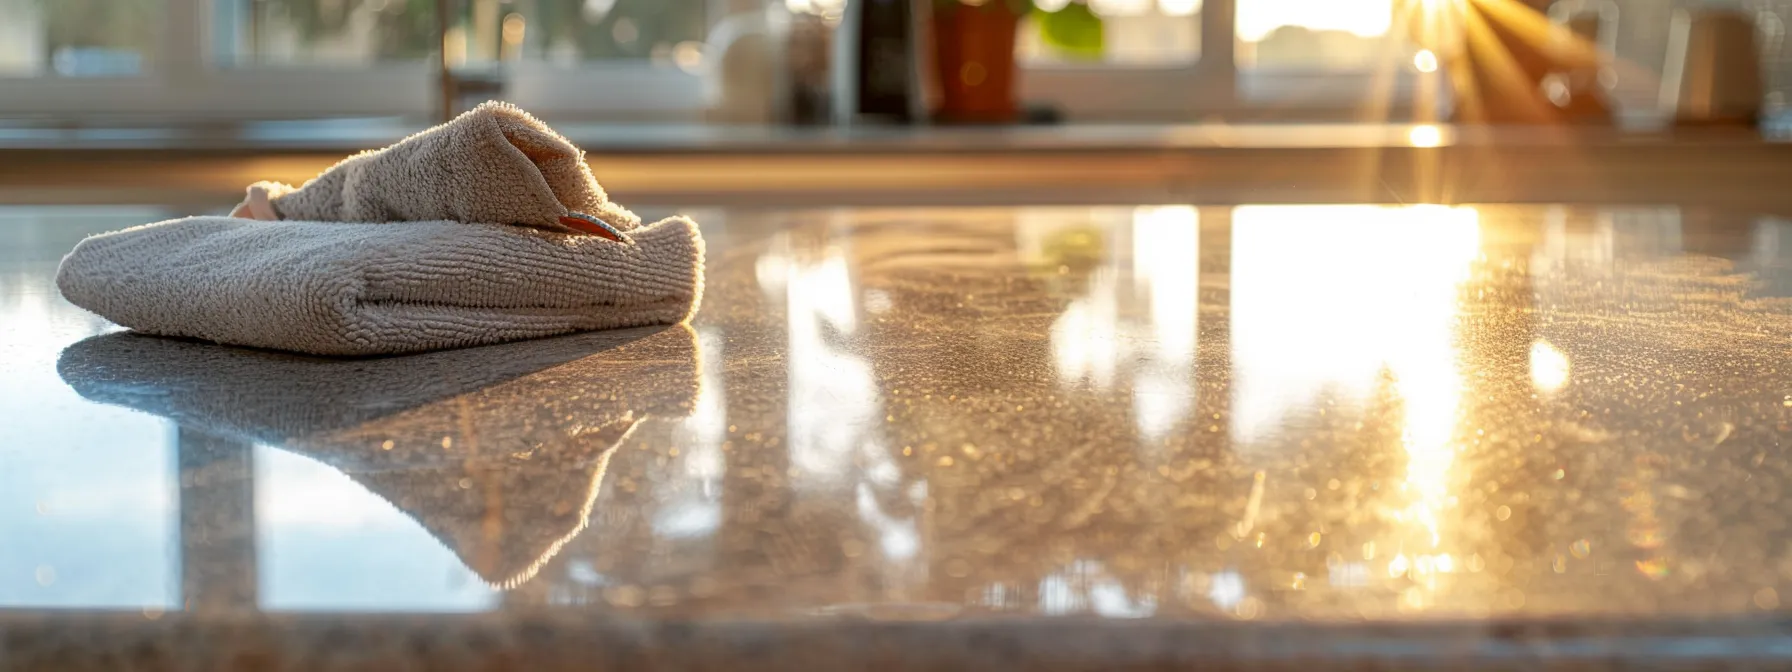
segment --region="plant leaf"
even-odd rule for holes
[[[1062,55],[1076,59],[1097,60],[1101,58],[1105,50],[1102,19],[1091,11],[1086,3],[1072,2],[1056,12],[1035,12],[1034,16],[1044,42]]]

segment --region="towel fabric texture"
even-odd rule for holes
[[[298,189],[265,183],[252,186],[238,217],[192,217],[142,226],[84,239],[63,261],[56,281],[67,300],[122,325],[146,333],[322,355],[396,354],[478,345],[589,330],[679,323],[694,313],[701,298],[704,245],[695,222],[676,216],[645,226],[631,213],[611,203],[592,177],[579,150],[515,107],[488,103],[444,125],[413,136],[391,147],[347,159]],[[586,214],[624,233],[620,239],[572,234],[560,221],[569,214]]]
[[[276,182],[259,182],[249,187],[249,197],[235,215],[263,219],[350,222],[378,222],[443,220],[513,224],[565,231],[558,219],[572,211],[591,215],[625,232],[642,225],[638,216],[610,201],[588,167],[581,150],[528,113],[505,103],[488,102],[446,123],[418,133],[384,149],[363,152],[342,161],[299,188]]]
[[[577,331],[678,323],[693,311],[701,291],[702,242],[692,221],[678,216],[633,231],[631,244],[504,225],[438,221],[397,224],[348,224],[317,222],[267,222],[227,217],[194,217],[98,235],[82,241],[63,262],[57,282],[65,298],[117,323],[147,333],[323,355],[363,355],[417,352],[562,334]]]

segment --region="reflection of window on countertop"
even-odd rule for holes
[[[153,617],[182,604],[178,448],[172,423],[130,409],[92,404],[63,382],[56,367],[66,344],[113,330],[118,327],[59,298],[54,279],[58,259],[85,236],[174,216],[168,209],[151,206],[0,206],[0,469],[0,601],[0,609],[120,609]]]

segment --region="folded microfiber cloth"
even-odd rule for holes
[[[323,355],[364,355],[414,352],[493,343],[587,330],[679,323],[694,311],[701,292],[702,242],[692,221],[678,216],[633,231],[630,244],[503,225],[437,221],[399,224],[353,224],[314,222],[269,222],[223,217],[193,217],[97,235],[81,242],[62,263],[56,282],[67,300],[124,326],[147,333]]]
[[[513,107],[489,104],[383,150],[345,160],[297,190],[273,194],[258,206],[255,186],[242,210],[258,210],[255,218],[197,217],[162,222],[87,238],[63,260],[57,284],[68,301],[140,332],[321,355],[396,354],[494,343],[589,330],[679,323],[693,314],[701,298],[704,245],[695,223],[677,216],[644,227],[632,214],[608,202],[574,147]]]

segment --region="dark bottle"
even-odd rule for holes
[[[845,104],[838,111],[843,121],[873,121],[891,123],[911,123],[917,120],[919,107],[918,56],[914,8],[911,0],[849,0],[840,30],[840,48],[835,52],[845,57],[835,64],[837,75],[845,74],[845,81],[836,80],[836,89]]]

